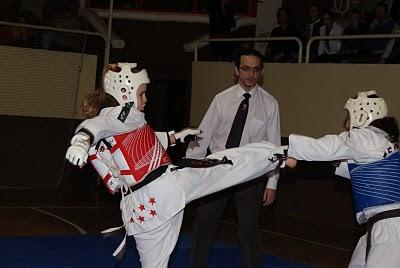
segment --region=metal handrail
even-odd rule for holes
[[[310,53],[311,43],[315,41],[316,40],[332,40],[353,39],[387,39],[400,38],[400,34],[368,34],[364,35],[357,35],[327,36],[315,36],[311,38],[308,42],[306,46],[306,52],[305,63],[309,63],[310,57]]]
[[[81,16],[83,16],[93,27],[96,31],[105,35],[109,34],[108,33],[108,26],[104,21],[102,17],[100,17],[94,9],[85,8],[81,8],[79,11]],[[112,48],[123,49],[125,46],[125,41],[116,33],[112,31],[111,32],[110,43]],[[114,15],[112,13],[112,19],[114,19]],[[107,16],[108,20],[109,16]]]
[[[299,47],[298,53],[298,63],[301,63],[302,59],[302,55],[303,47],[301,40],[297,37],[266,37],[264,38],[224,38],[212,39],[214,38],[208,39],[203,39],[196,41],[195,45],[194,54],[194,61],[197,62],[198,60],[198,51],[199,43],[204,42],[238,42],[243,41],[241,42],[248,41],[259,41],[257,42],[264,41],[262,42],[269,41],[280,41],[284,40],[295,41],[297,42]]]
[[[10,26],[14,27],[18,27],[34,29],[45,30],[57,32],[73,33],[80,34],[96,36],[102,37],[105,42],[105,48],[106,46],[105,55],[105,61],[108,61],[108,53],[107,44],[108,46],[107,36],[103,34],[96,32],[87,31],[72,29],[67,29],[55,27],[36,25],[35,25],[20,23],[1,21],[0,20],[0,25]]]

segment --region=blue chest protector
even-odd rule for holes
[[[348,164],[351,180],[356,209],[357,213],[369,207],[394,203],[400,203],[400,152],[398,151],[385,158],[378,161],[366,164],[360,164],[350,163]]]

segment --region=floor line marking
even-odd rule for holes
[[[58,216],[54,214],[38,208],[34,207],[27,207],[29,208],[36,211],[47,215],[57,219],[65,223],[70,225],[76,229],[81,233],[79,234],[87,234],[87,233],[83,228],[72,222],[62,217]]]
[[[261,232],[266,233],[272,234],[274,235],[292,239],[295,240],[301,241],[317,245],[324,246],[330,248],[347,252],[353,252],[353,250],[350,250],[345,248],[332,246],[327,244],[310,240],[301,238],[276,232],[269,231],[261,229],[260,230]],[[219,220],[223,223],[231,225],[238,225],[237,223],[233,223],[223,220]]]

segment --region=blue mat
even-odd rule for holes
[[[134,239],[130,237],[128,240],[128,247],[124,258],[120,261],[113,257],[112,253],[121,241],[122,237],[118,237],[103,238],[102,236],[90,235],[78,235],[74,236],[24,237],[0,237],[0,267],[36,267],[40,268],[55,267],[83,267],[87,268],[114,267],[140,267],[139,258],[134,246]],[[209,267],[214,268],[230,267],[229,268],[241,267],[240,248],[230,245],[224,243],[216,242],[209,261]],[[191,239],[190,235],[182,234],[176,248],[171,257],[169,267],[175,267],[177,268],[188,267],[188,260],[189,256]],[[310,268],[310,266],[276,257],[265,255],[262,258],[262,267],[269,267]]]

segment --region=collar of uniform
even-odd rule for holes
[[[254,87],[249,91],[246,91],[238,84],[237,83],[236,92],[238,96],[238,97],[242,97],[244,93],[248,93],[253,97],[258,92],[259,86],[257,85]]]
[[[133,105],[129,112],[128,117],[127,115],[125,123],[131,123],[140,126],[146,123],[145,117],[144,113],[136,109],[137,108]],[[108,107],[104,108],[101,110],[99,115],[109,116],[117,118],[120,114],[125,105],[123,104],[124,105],[120,105],[112,107]]]

